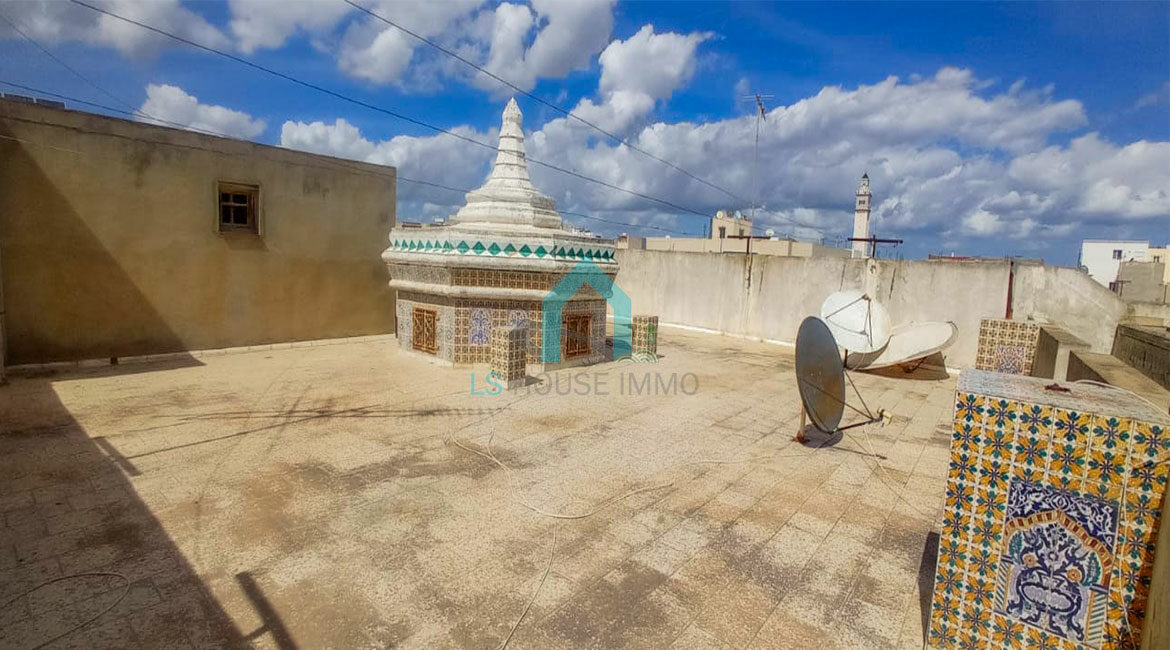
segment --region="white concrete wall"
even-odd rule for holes
[[[1149,243],[1144,241],[1097,241],[1087,240],[1082,243],[1080,264],[1087,268],[1089,275],[1102,286],[1108,287],[1109,283],[1116,280],[1120,262],[1133,260],[1140,261],[1146,261],[1149,247]],[[1113,253],[1117,250],[1121,251],[1120,259],[1115,259]]]
[[[856,288],[874,295],[888,307],[894,325],[908,321],[948,320],[957,323],[959,338],[947,353],[948,366],[973,366],[980,319],[1005,317],[1009,274],[1008,263],[869,260],[828,257],[799,258],[753,255],[624,250],[618,253],[620,268],[616,283],[632,300],[634,314],[658,314],[662,323],[700,327],[737,335],[792,342],[804,317],[818,314],[824,298],[838,290]]]
[[[1142,319],[1151,319],[1160,320],[1165,326],[1170,326],[1170,304],[1166,304],[1139,302],[1129,302],[1127,305],[1129,312],[1127,316]]]
[[[688,237],[649,237],[644,240],[644,250],[714,253],[745,253],[748,249],[747,239],[717,238],[712,239]],[[802,257],[831,257],[850,258],[852,252],[848,249],[836,248],[807,242],[784,239],[753,239],[750,244],[751,253],[762,255]],[[634,245],[627,248],[640,248]]]
[[[1006,317],[1010,268],[1009,262],[950,262],[869,260],[823,257],[811,258],[640,250],[624,250],[617,253],[620,266],[616,284],[631,297],[634,314],[658,314],[662,323],[699,327],[737,335],[791,342],[803,317],[818,314],[824,298],[837,290],[855,288],[873,295],[887,307],[894,325],[909,321],[953,321],[958,328],[958,339],[947,352],[947,365],[961,367],[974,365],[980,320]],[[1012,284],[1012,317],[1054,323],[1089,344],[1094,352],[1109,353],[1118,322],[1135,315],[1161,316],[1160,305],[1138,314],[1136,309],[1077,269],[1016,264]]]
[[[1013,288],[1013,318],[1051,322],[1090,344],[1093,352],[1108,353],[1111,348],[1116,326],[1128,313],[1126,303],[1115,294],[1094,281],[1086,274],[1076,269],[1035,265],[1016,266]]]

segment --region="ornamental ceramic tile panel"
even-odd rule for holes
[[[472,308],[470,311],[469,326],[469,341],[470,345],[486,345],[489,343],[491,334],[491,314],[489,309],[483,308]]]
[[[636,354],[656,355],[657,351],[658,331],[658,317],[649,315],[633,315],[632,320],[632,351]]]
[[[976,369],[991,370],[1004,373],[1031,375],[1039,334],[1039,324],[1028,321],[986,319],[981,321],[977,346]]]
[[[528,331],[526,325],[510,325],[497,327],[492,331],[491,352],[491,371],[505,388],[509,389],[524,385],[526,378],[526,342]]]
[[[1140,643],[1170,458],[1170,420],[1127,392],[1085,384],[1067,384],[1068,393],[1046,390],[1051,380],[977,370],[963,371],[956,394],[951,451],[928,638],[928,647],[1059,647],[1095,649],[1136,648]]]

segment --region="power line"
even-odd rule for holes
[[[500,151],[497,147],[409,116],[344,94],[259,64],[218,49],[205,45],[99,7],[87,3],[81,0],[70,0],[72,3],[140,27],[204,51],[215,54],[252,68],[355,105],[388,115],[412,124],[426,128],[493,151]],[[710,218],[707,214],[672,202],[606,182],[560,166],[533,158],[527,157],[530,162],[567,175],[657,203],[684,212],[697,215],[704,218]]]
[[[366,7],[349,0],[343,1],[362,12],[409,35],[449,56],[454,58],[531,99],[564,115],[580,122],[607,136],[616,142],[659,162],[679,172],[692,179],[719,191],[738,201],[745,202],[743,198],[718,185],[710,182],[669,161],[647,151],[631,143],[627,140],[583,118],[568,110],[514,84],[455,52],[421,35],[414,32]]]
[[[34,46],[49,58],[57,63],[78,78],[98,91],[116,102],[125,106],[133,110],[133,106],[130,103],[111,93],[87,77],[58,57],[21,29],[17,24],[2,13],[0,13],[0,19],[6,23],[19,35]]]
[[[165,120],[154,116],[139,108],[134,108],[132,103],[110,92],[54,54],[31,36],[19,28],[15,23],[2,13],[0,13],[0,18],[6,23],[18,34],[34,46],[45,55],[78,78],[105,96],[130,109],[130,114],[143,117],[161,124],[166,123],[201,132],[226,138],[233,138],[233,136]],[[70,100],[77,102],[81,100]]]
[[[76,104],[90,106],[114,113],[132,116],[139,116],[140,112],[125,110],[30,86],[0,79],[0,84],[20,89],[28,92],[51,97]],[[609,219],[572,211],[560,210],[560,214],[598,221],[633,228],[650,229],[669,233],[688,234],[684,231],[646,224],[640,224]],[[395,169],[394,177],[397,181],[440,189],[463,194],[474,194],[477,190],[456,187],[436,182],[400,176]],[[180,123],[151,117],[150,119],[180,128],[218,137],[244,142],[251,141],[210,130],[192,127]],[[328,158],[321,162],[330,164],[319,165],[327,168],[361,172],[360,169],[347,164],[345,160]],[[24,143],[45,146],[74,154],[80,154],[81,152],[24,140],[14,137],[0,136],[6,139]],[[165,143],[171,146],[182,146],[172,143]]]

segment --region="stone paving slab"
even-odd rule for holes
[[[444,369],[397,350],[393,340],[370,339],[339,345],[265,349],[181,360],[18,376],[0,390],[0,595],[0,646],[27,649],[63,635],[46,647],[359,647],[478,648],[499,646],[531,600],[531,607],[508,641],[513,648],[850,648],[921,648],[937,538],[933,527],[942,504],[954,381],[854,375],[867,403],[893,412],[890,425],[860,427],[832,440],[811,432],[809,444],[793,443],[799,412],[790,349],[707,334],[671,331],[660,339],[658,364],[605,364],[539,376],[541,382],[499,395],[472,395],[471,369]],[[655,391],[654,373],[676,379],[674,392]],[[694,392],[676,389],[687,372]],[[609,394],[592,391],[599,376]]]

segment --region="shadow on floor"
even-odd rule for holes
[[[936,571],[939,542],[939,534],[932,531],[928,535],[925,541],[918,574],[918,590],[924,645],[927,640],[930,621],[930,613],[935,575]]]
[[[922,359],[904,364],[897,364],[883,368],[858,370],[858,372],[889,378],[922,381],[939,381],[947,379],[949,375],[946,370],[944,356],[939,351]]]
[[[147,505],[139,497],[127,475],[138,474],[109,452],[114,448],[102,439],[92,439],[59,399],[49,378],[14,376],[0,391],[0,515],[0,647],[31,648],[53,643],[82,647],[245,647],[245,640]],[[242,580],[240,584],[279,646],[284,632],[277,613],[249,594],[249,584]]]
[[[279,650],[294,650],[298,647],[285,627],[281,618],[274,609],[253,577],[250,572],[241,572],[235,576],[245,595],[256,611],[263,624],[244,638],[249,641],[253,640],[267,634],[271,635],[272,640]]]

